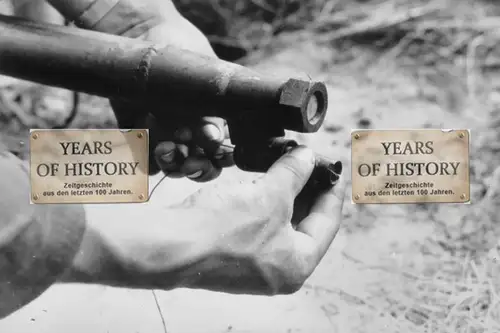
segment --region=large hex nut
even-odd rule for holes
[[[328,104],[327,90],[325,84],[321,82],[310,82],[302,80],[290,79],[281,87],[279,104],[285,107],[286,111],[284,121],[286,129],[298,132],[307,133],[316,132],[322,125],[326,115]]]

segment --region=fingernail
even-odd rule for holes
[[[211,124],[208,124],[204,126],[203,131],[208,140],[216,141],[220,141],[221,139],[222,134],[219,128],[215,125]]]
[[[161,160],[166,163],[170,163],[173,162],[174,158],[174,151],[172,151],[168,153],[161,156]]]
[[[196,172],[188,175],[186,177],[191,179],[195,179],[200,177],[202,175],[203,171],[200,170]]]

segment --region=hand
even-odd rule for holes
[[[113,205],[93,205],[86,208],[87,218],[87,230],[78,255],[62,281],[82,283],[96,283],[129,288],[154,289],[199,288],[236,294],[241,293],[270,295],[292,293],[299,289],[320,262],[336,235],[340,225],[345,191],[345,176],[341,176],[338,183],[331,190],[321,193],[310,191],[305,196],[303,189],[314,168],[313,153],[309,148],[298,147],[277,161],[265,175],[251,182],[225,185],[220,182],[208,185],[176,205],[165,205],[163,200],[142,205],[124,205],[117,211]]]
[[[136,112],[142,108],[129,103],[125,104],[115,101],[111,101],[120,128],[149,128],[149,175],[156,175],[160,170],[170,178],[179,178],[186,177],[197,182],[206,182],[217,178],[221,173],[223,168],[234,165],[232,149],[222,143],[229,138],[227,124],[223,119],[214,117],[203,117],[199,119],[193,119],[187,122],[172,118],[168,123],[159,121],[150,113],[141,115]],[[129,117],[126,115],[134,115]]]
[[[198,182],[208,181],[217,177],[224,167],[234,165],[231,153],[221,147],[222,141],[228,138],[228,132],[224,120],[219,118],[207,118],[193,119],[183,123],[167,117],[169,124],[161,123],[152,118],[151,112],[143,112],[145,105],[126,104],[116,101],[110,101],[120,128],[150,128],[150,174],[157,174],[161,168],[169,177],[176,178],[186,176]],[[103,17],[93,29],[103,32],[150,41],[160,46],[172,45],[176,47],[215,57],[216,56],[206,37],[177,11],[171,0],[142,0],[139,5],[136,1],[123,1]],[[94,1],[70,0],[49,0],[47,1],[14,1],[15,14],[33,20],[56,24],[63,24],[64,20],[60,12],[70,21],[74,21]],[[154,158],[156,146],[165,158],[159,161],[160,166]],[[47,96],[43,96],[41,105],[46,104]],[[59,91],[57,88],[50,91]]]
[[[268,295],[293,293],[298,290],[315,269],[326,252],[337,233],[341,220],[345,188],[345,176],[340,177],[339,183],[332,189],[324,193],[317,193],[306,198],[302,196],[302,202],[298,203],[296,198],[309,178],[314,166],[314,156],[312,151],[302,146],[293,150],[276,162],[266,174],[253,182],[229,187],[213,186],[204,188],[186,199],[180,207],[191,209],[200,209],[206,212],[205,216],[215,216],[214,221],[206,221],[214,237],[194,237],[200,239],[215,239],[216,246],[191,269],[194,273],[187,286],[193,288],[201,288],[236,293],[264,294]],[[311,207],[308,215],[297,220],[293,213],[294,201],[295,205],[300,204]],[[204,227],[200,232],[208,232]]]
[[[232,151],[222,145],[225,140],[229,139],[229,133],[225,119],[213,117],[203,117],[195,119],[181,120],[166,116],[161,123],[150,113],[140,113],[144,105],[123,104],[116,101],[111,101],[120,128],[150,128],[150,174],[155,174],[162,170],[168,177],[175,178],[187,177],[192,180],[199,182],[211,181],[219,176],[223,168],[235,165],[232,156]],[[149,29],[147,33],[138,37],[162,46],[172,45],[176,47],[215,57],[216,56],[207,39],[197,28],[179,14],[178,16],[170,16],[168,20]],[[166,108],[165,114],[177,112]]]

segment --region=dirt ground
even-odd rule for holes
[[[165,332],[159,310],[164,315],[166,330],[170,333],[253,332],[320,333],[353,332],[365,333],[386,332],[467,332],[479,333],[500,332],[500,284],[497,246],[500,227],[498,213],[500,180],[498,135],[500,104],[500,92],[497,88],[498,73],[492,72],[482,78],[480,89],[471,94],[468,76],[461,73],[416,70],[397,60],[391,52],[376,57],[365,49],[348,61],[331,65],[341,54],[332,48],[306,40],[249,62],[259,70],[275,71],[278,75],[308,77],[327,82],[329,91],[329,112],[322,131],[312,135],[295,135],[300,141],[331,158],[350,159],[350,130],[362,128],[435,128],[470,129],[472,134],[471,173],[472,202],[467,205],[423,205],[357,206],[351,203],[349,190],[345,204],[343,227],[324,260],[300,291],[294,295],[274,297],[238,296],[195,290],[155,291],[136,291],[97,286],[56,285],[24,309],[0,322],[0,333],[36,333],[90,332],[115,333]],[[154,204],[176,202],[201,186],[186,180],[164,180],[156,191],[151,201],[139,210],[136,205],[86,205],[91,223],[119,223],[120,217],[143,219],[156,213]],[[217,182],[233,182],[256,175],[229,168]],[[152,177],[151,184],[158,182],[159,177]]]

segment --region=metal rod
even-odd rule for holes
[[[192,52],[171,47],[159,47],[155,44],[128,38],[74,28],[33,22],[19,18],[0,15],[0,74],[104,97],[128,99],[145,99],[149,101],[173,99],[183,103],[205,103],[209,100],[214,103],[233,104],[259,106],[279,104],[279,90],[285,81],[272,78],[264,78],[261,74],[244,67],[215,58],[202,56]]]
[[[108,35],[90,32],[80,29],[48,24],[41,24],[18,18],[0,15],[0,74],[49,85],[61,87],[104,97],[118,96],[126,94],[132,94],[137,91],[136,68],[142,57],[143,50],[148,48],[151,44]]]
[[[108,98],[131,100],[137,102],[143,108],[148,108],[160,118],[165,115],[165,107],[186,116],[217,116],[225,118],[238,118],[246,111],[260,115],[259,120],[273,123],[272,116],[283,128],[300,132],[316,132],[322,124],[327,108],[327,93],[324,83],[275,77],[256,72],[244,66],[170,46],[165,47],[138,40],[70,27],[34,22],[15,17],[0,15],[0,74]]]

